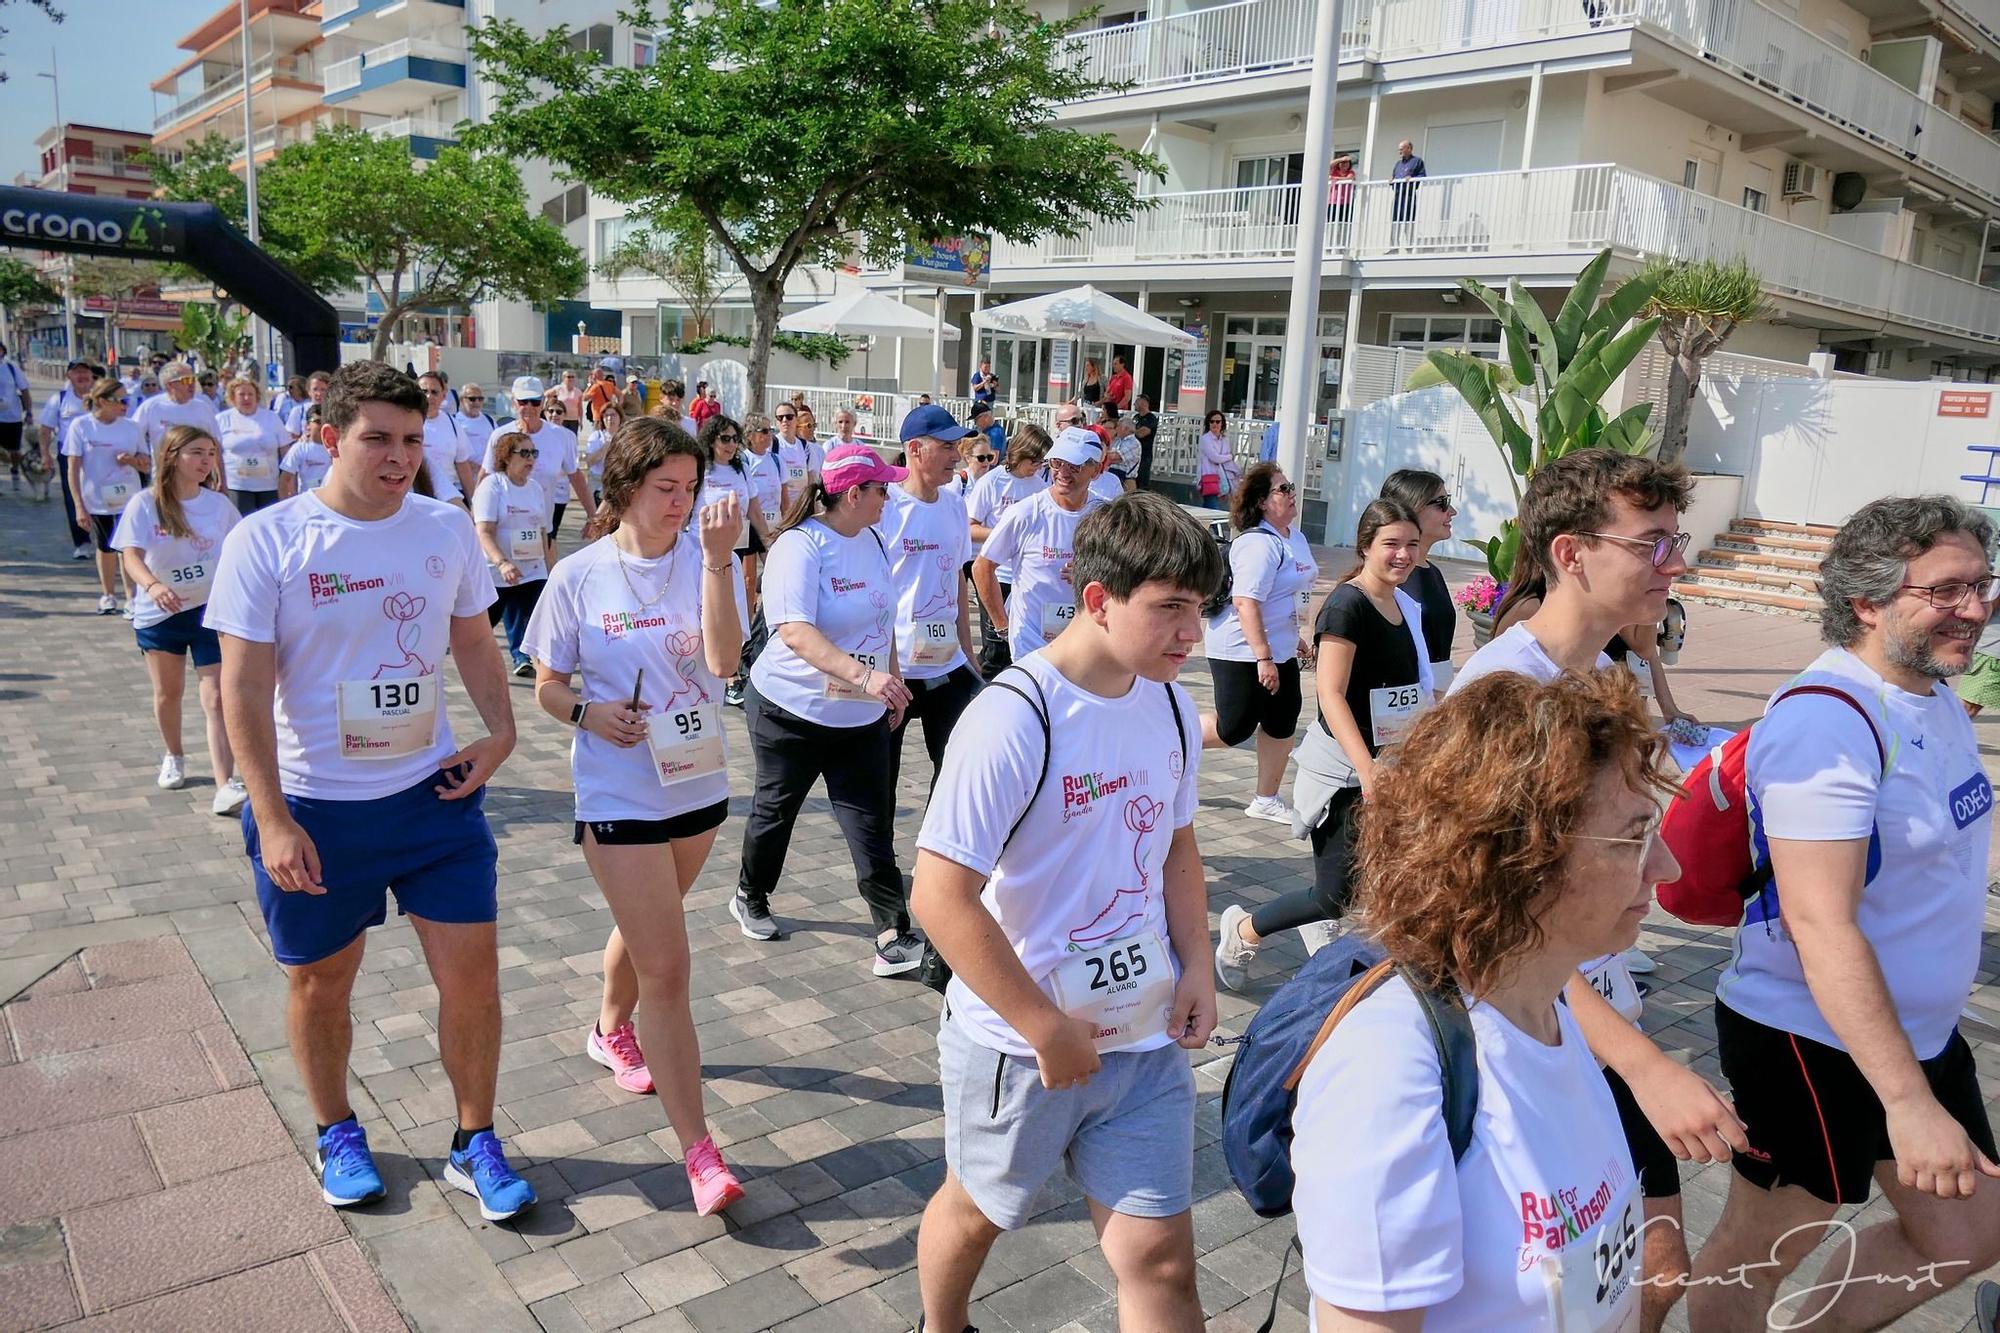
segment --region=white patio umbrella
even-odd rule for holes
[[[935,348],[943,338],[958,340],[959,330],[942,324],[942,301],[937,316],[928,317],[891,298],[866,288],[857,288],[819,304],[781,318],[778,327],[784,332],[868,337],[869,343],[864,355],[864,378],[868,378],[872,363],[872,344],[876,337],[931,339]]]
[[[974,311],[971,322],[977,327],[1020,336],[1071,339],[1071,366],[1075,367],[1080,350],[1076,345],[1087,338],[1152,346],[1190,348],[1198,345],[1195,336],[1087,284],[1038,297]]]

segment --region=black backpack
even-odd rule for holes
[[[986,687],[1002,689],[1015,694],[1027,704],[1040,726],[1044,742],[1041,766],[1033,789],[1010,828],[1000,850],[1003,857],[1046,783],[1052,740],[1046,696],[1035,677],[1016,663],[995,674]],[[927,939],[917,976],[919,981],[942,994],[951,979],[951,969]],[[1163,687],[1172,713],[1184,763],[1188,738],[1181,711],[1171,683],[1164,683]],[[1017,673],[1033,691],[1033,697],[1006,678],[1009,672]]]
[[[1212,618],[1230,604],[1233,587],[1233,571],[1228,556],[1229,547],[1225,545],[1222,577],[1215,591],[1201,604],[1200,613],[1204,620]],[[1238,539],[1261,529],[1252,529],[1248,532],[1239,534]],[[1273,539],[1282,541],[1272,532]]]

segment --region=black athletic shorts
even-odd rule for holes
[[[1736,1173],[1759,1188],[1796,1184],[1828,1204],[1863,1203],[1869,1196],[1877,1163],[1893,1159],[1884,1110],[1876,1094],[1846,1052],[1744,1017],[1717,1000],[1716,1019],[1719,1059],[1753,1150],[1732,1155]],[[1921,1064],[1932,1094],[1990,1160],[2000,1157],[1984,1106],[1974,1057],[1963,1035],[1955,1030],[1941,1052]]]
[[[1257,663],[1210,658],[1209,664],[1213,681],[1218,734],[1225,744],[1235,746],[1259,730],[1275,739],[1288,739],[1295,734],[1302,707],[1300,667],[1296,658],[1276,663],[1280,683],[1276,692],[1266,691],[1257,679]]]
[[[606,846],[655,845],[693,837],[719,827],[728,815],[728,803],[726,799],[708,806],[659,820],[643,820],[589,821],[588,825],[598,844]],[[573,842],[580,846],[584,840],[585,821],[575,821]]]
[[[741,557],[752,557],[764,554],[768,549],[764,540],[753,526],[748,531],[745,545],[736,548],[736,553]]]
[[[1678,1197],[1681,1192],[1678,1159],[1641,1110],[1628,1084],[1613,1070],[1605,1068],[1603,1072],[1618,1110],[1622,1128],[1633,1157],[1643,1197],[1649,1199]]]
[[[21,451],[24,432],[24,422],[0,422],[0,452],[14,453]]]
[[[91,534],[97,551],[104,554],[117,554],[111,544],[111,539],[120,516],[115,514],[99,514],[93,513],[89,515]]]

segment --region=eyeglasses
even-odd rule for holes
[[[1661,816],[1655,815],[1647,824],[1641,836],[1636,838],[1581,834],[1571,834],[1571,838],[1642,847],[1641,860],[1642,864],[1649,857],[1660,836]]]
[[[772,433],[772,427],[768,426],[761,426],[752,428],[751,433],[757,435],[767,435]]]
[[[530,447],[528,448],[516,448],[510,457],[534,459],[539,457],[540,450]]]
[[[795,420],[795,414],[787,413],[775,415],[775,420],[779,422],[783,422]]]
[[[1907,590],[1924,593],[1933,609],[1952,610],[1962,605],[1968,593],[1975,593],[1980,601],[1991,603],[2000,595],[2000,576],[1989,575],[1975,582],[1958,580],[1929,585],[1900,585],[1899,591]]]
[[[1454,507],[1448,495],[1441,494],[1426,501],[1424,507],[1437,509],[1441,512],[1451,512]]]
[[[741,438],[738,434],[732,433],[724,433],[717,436],[717,442],[737,443],[741,443]]]
[[[461,394],[461,401],[470,403],[483,402],[484,400],[483,395]]]
[[[1276,493],[1286,495],[1291,495],[1295,493],[1296,487],[1294,483],[1286,482],[1275,484],[1271,489]]]
[[[885,495],[888,488],[886,482],[876,481],[858,483],[858,489],[864,492],[881,494]]]
[[[1690,540],[1690,534],[1683,532],[1659,538],[1639,538],[1599,532],[1583,532],[1576,535],[1594,537],[1649,549],[1649,558],[1653,568],[1659,569],[1677,554],[1685,550]]]
[[[538,408],[542,406],[544,400],[540,398],[515,399],[517,407],[534,407]]]

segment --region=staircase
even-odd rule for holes
[[[1820,608],[1818,567],[1836,530],[1831,526],[1758,519],[1735,519],[1727,532],[1716,534],[1713,545],[1701,551],[1683,579],[1674,584],[1674,594],[1685,601],[1731,606],[1818,619]]]

